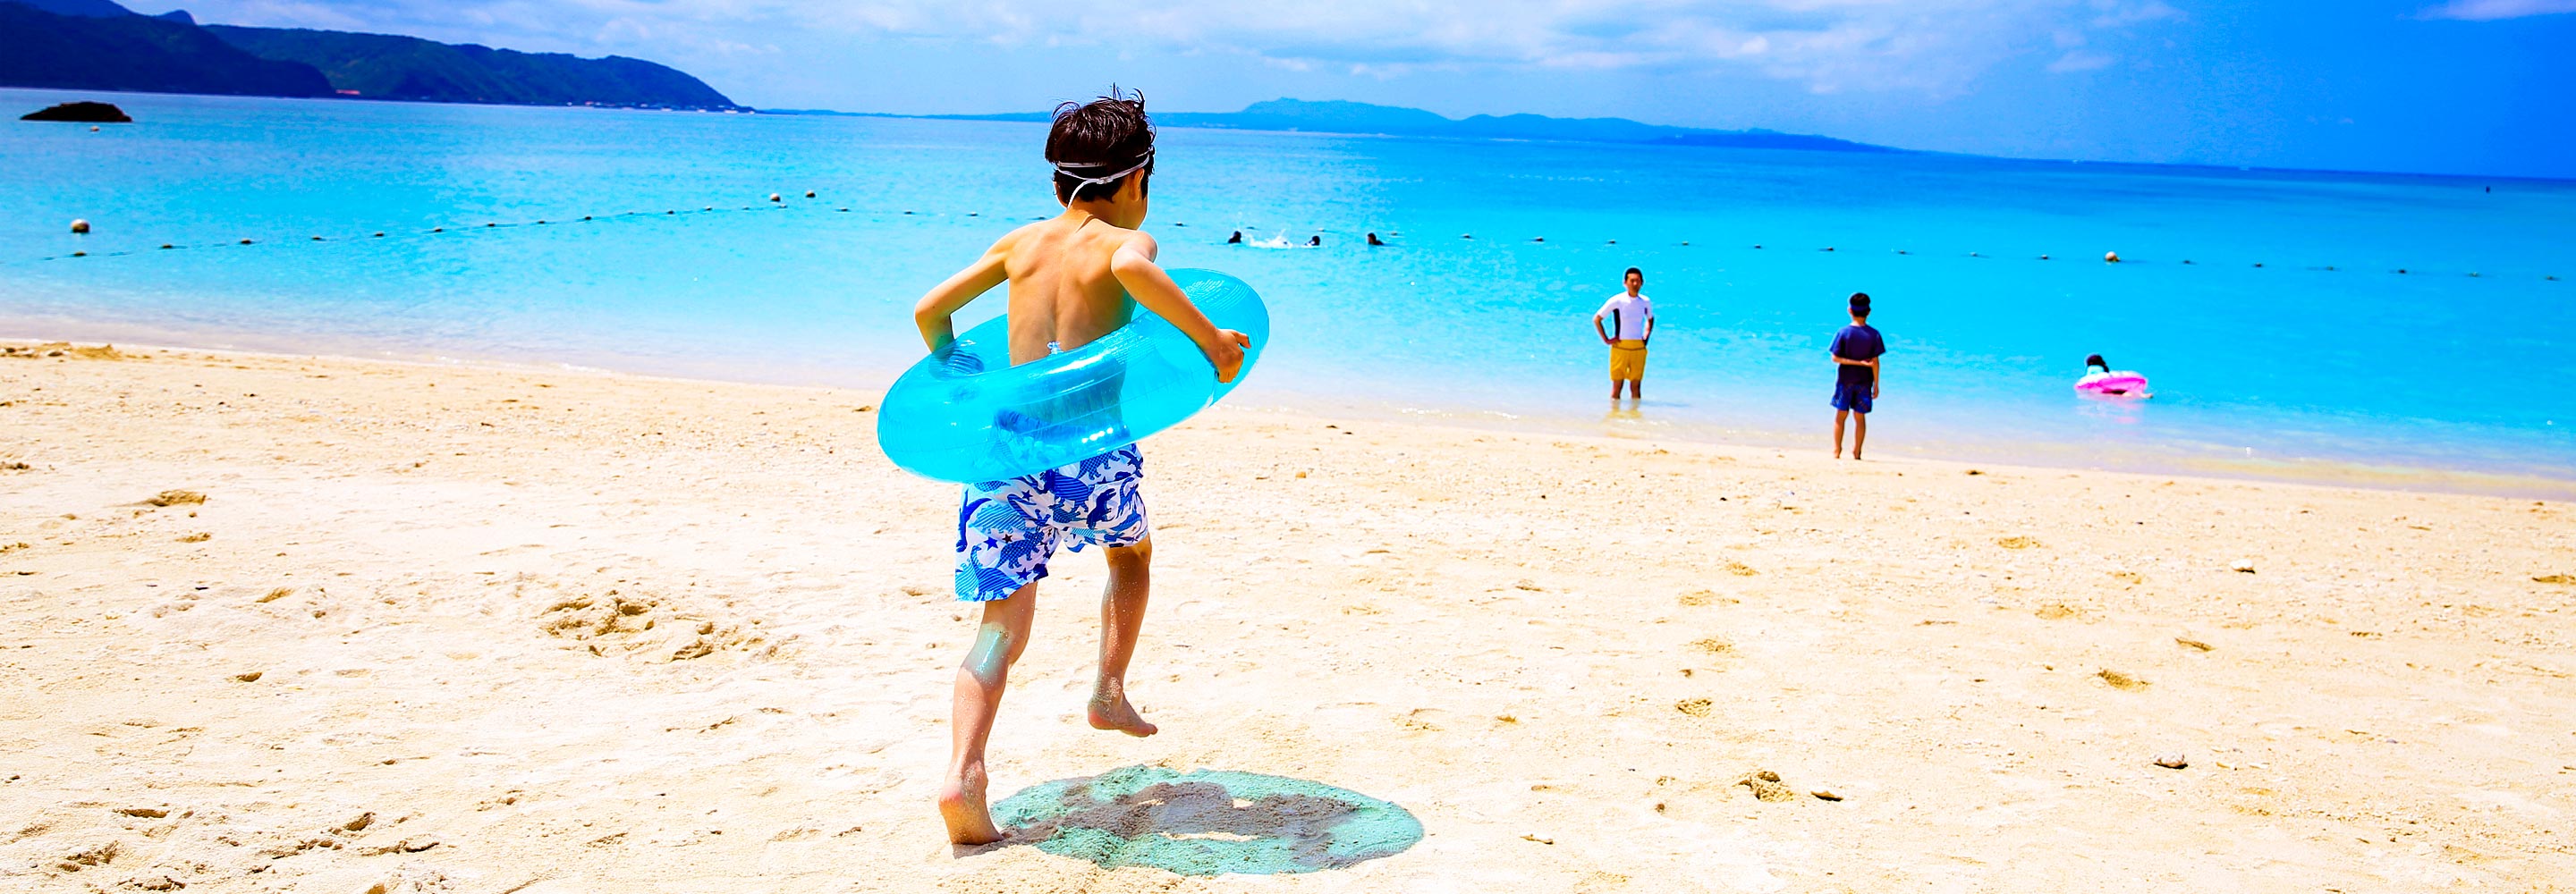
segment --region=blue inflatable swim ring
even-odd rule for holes
[[[880,447],[898,467],[934,479],[972,484],[1034,474],[1097,456],[1174,426],[1221,399],[1249,375],[1270,334],[1267,309],[1251,287],[1231,276],[1211,270],[1177,269],[1168,273],[1190,299],[1218,328],[1245,332],[1253,341],[1233,382],[1220,383],[1201,349],[1172,324],[1138,305],[1129,323],[1082,347],[1014,366],[1010,363],[1007,315],[980,324],[907,370],[886,393],[876,428]]]

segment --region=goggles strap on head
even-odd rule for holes
[[[1073,170],[1103,167],[1105,163],[1060,162],[1053,165],[1057,173],[1079,181],[1070,192],[1077,193],[1091,185],[1110,183],[1137,172],[1153,163],[1154,154],[1150,149],[1143,159],[1133,166],[1105,176],[1088,177]]]

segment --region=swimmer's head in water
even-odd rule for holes
[[[2086,364],[2088,370],[2094,367],[2099,367],[2108,372],[2109,367],[2103,356],[2099,354],[2092,354],[2087,357]]]
[[[1137,180],[1141,197],[1153,170],[1155,133],[1146,115],[1142,93],[1125,94],[1113,86],[1111,95],[1086,104],[1064,103],[1057,108],[1045,150],[1046,159],[1054,165],[1054,186],[1060,202],[1068,204],[1078,200],[1108,200],[1117,194],[1131,176]]]

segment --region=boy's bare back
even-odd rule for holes
[[[1052,350],[1074,350],[1129,322],[1134,307],[1116,272],[1122,255],[1151,265],[1159,248],[1150,236],[1074,210],[1064,215],[1022,227],[998,241],[987,254],[997,255],[1008,281],[1008,308],[1011,360],[1016,364],[1046,356]]]

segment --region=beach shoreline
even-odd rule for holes
[[[2413,491],[2576,501],[2576,466],[2564,477],[2426,465],[2304,458],[2231,458],[2216,444],[2191,453],[2171,445],[2086,444],[2025,438],[1967,441],[1909,429],[1920,422],[1896,407],[1877,423],[1877,456],[2069,470],[2202,477],[2409,492]],[[792,358],[765,358],[753,365],[718,357],[585,356],[574,362],[469,350],[425,350],[372,340],[238,332],[0,317],[0,344],[33,345],[65,340],[165,351],[206,350],[257,355],[608,375],[650,380],[881,391],[902,371],[797,365]],[[1566,408],[1534,412],[1257,388],[1234,397],[1233,405],[1318,418],[1451,426],[1499,434],[1614,438],[1786,451],[1823,450],[1831,410],[1819,410],[1811,426],[1746,425]]]
[[[1818,451],[1536,434],[1223,406],[1145,443],[1158,565],[1133,696],[1164,733],[1136,741],[1082,723],[1102,567],[1096,553],[1059,556],[993,743],[996,798],[1054,781],[1219,771],[1281,778],[1402,807],[1421,833],[1360,859],[1253,878],[1155,862],[1149,846],[1100,862],[1028,842],[952,851],[930,806],[948,744],[947,695],[974,622],[949,596],[957,489],[902,474],[874,450],[874,392],[505,367],[84,345],[59,357],[0,357],[0,743],[17,756],[0,796],[0,878],[45,890],[186,885],[191,891],[678,891],[2085,890],[2544,889],[2576,874],[2564,816],[2576,807],[2576,768],[2561,767],[2576,713],[2575,527],[2558,501],[1919,460],[1834,463]],[[1254,803],[1197,815],[1138,804],[1139,843],[1229,840],[1329,832]]]

